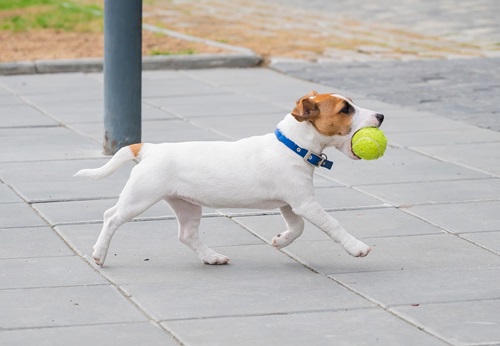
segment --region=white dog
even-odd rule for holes
[[[133,169],[116,205],[105,212],[102,230],[94,247],[92,255],[97,265],[104,264],[112,236],[119,226],[137,216],[161,200],[165,200],[173,210],[178,220],[178,236],[181,241],[197,253],[202,262],[209,264],[227,264],[229,259],[206,246],[199,238],[198,231],[202,213],[202,206],[239,208],[280,209],[288,229],[272,238],[272,245],[278,248],[288,246],[303,233],[305,218],[324,232],[354,257],[365,257],[370,251],[369,247],[346,232],[335,219],[328,214],[314,198],[313,181],[313,172],[316,167],[331,168],[332,164],[322,152],[326,147],[335,147],[352,159],[360,159],[351,151],[351,136],[358,130],[365,127],[379,127],[384,119],[383,115],[354,105],[351,99],[335,94],[319,94],[314,91],[297,100],[296,107],[277,126],[275,133],[252,137],[232,142],[219,141],[151,144],[143,143],[130,145],[119,150],[108,163],[98,169],[83,169],[74,175],[98,179],[108,176],[127,161],[137,158],[142,161]]]

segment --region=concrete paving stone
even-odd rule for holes
[[[144,79],[142,87],[142,94],[144,98],[167,96],[171,97],[188,95],[192,98],[196,98],[196,95],[210,94],[215,92],[219,89],[212,85],[193,79],[181,76],[177,78],[159,79]]]
[[[128,323],[78,326],[11,330],[0,331],[0,344],[5,345],[42,346],[65,346],[69,344],[76,346],[86,346],[90,344],[131,346],[143,346],[156,345],[161,346],[180,345],[170,335],[151,324],[147,322],[141,322],[137,323]]]
[[[64,256],[60,257],[46,257],[38,258],[34,257],[19,259],[6,259],[0,260],[0,290],[9,289],[19,289],[43,287],[56,287],[107,284],[106,280],[99,275],[85,262],[80,257],[74,256]]]
[[[143,83],[150,80],[156,80],[160,79],[164,80],[171,79],[177,79],[185,77],[184,70],[143,70],[142,73],[142,77]],[[103,81],[103,73],[97,73],[93,75],[95,78],[99,78],[99,80]]]
[[[440,161],[412,151],[402,148],[388,147],[383,157],[375,161],[351,160],[346,157],[334,149],[327,149],[326,154],[336,163],[331,171],[323,170],[322,174],[348,185],[354,186],[359,185],[386,184],[391,183],[422,182],[440,180],[458,180],[480,178],[487,178],[492,176],[454,164]]]
[[[438,268],[483,267],[500,265],[500,257],[465,240],[449,234],[431,234],[427,235],[365,238],[361,240],[373,249],[366,258],[355,258],[346,253],[340,245],[330,240],[324,241],[304,241],[291,244],[286,249],[306,263],[321,272],[328,274],[339,273],[392,271],[429,268]],[[356,232],[351,233],[356,236]]]
[[[463,266],[455,268],[434,268],[358,273],[329,275],[353,290],[371,298],[386,306],[398,306],[403,305],[409,307],[413,304],[436,303],[485,299],[500,299],[499,279],[500,267],[475,267]]]
[[[251,85],[260,86],[265,85],[268,83],[279,84],[283,87],[288,85],[296,79],[287,76],[269,69],[255,68],[250,70],[246,69],[217,68],[215,69],[189,70],[182,71],[182,74],[220,87],[238,87],[242,85],[246,86]]]
[[[231,115],[258,114],[283,113],[282,108],[273,105],[268,102],[259,101],[254,98],[233,93],[214,95],[198,95],[194,101],[191,97],[178,100],[175,105],[171,101],[172,97],[164,98],[145,98],[150,103],[159,106],[163,109],[173,113],[177,116],[184,118],[190,118],[197,117]],[[184,101],[183,103],[179,104],[180,101]]]
[[[55,256],[56,257],[73,255],[73,253],[60,237],[51,229],[45,226],[45,227],[11,228],[13,229],[0,229],[0,259],[8,259]]]
[[[500,255],[500,232],[481,232],[461,234],[461,237],[467,239],[472,242],[490,250]]]
[[[1,182],[0,183],[0,204],[7,203],[19,203],[24,201],[15,194],[5,183]],[[1,170],[0,172],[0,177],[2,177]]]
[[[282,112],[268,112],[270,113],[235,115],[230,117],[226,116],[214,116],[199,118],[194,118],[190,121],[197,126],[207,128],[216,131],[234,139],[238,139],[271,133],[273,133],[278,123],[284,118],[285,114]]]
[[[374,185],[370,185],[359,187],[362,191],[378,197],[396,206],[409,206],[419,204],[448,203],[457,202],[489,200],[500,199],[500,179],[492,178],[488,179],[445,181],[421,182],[394,184]]]
[[[79,170],[85,168],[95,168],[104,165],[110,158],[102,158],[104,159],[82,160],[72,160],[50,161],[5,163],[0,163],[0,176],[13,187],[25,199],[30,202],[53,201],[57,201],[70,199],[117,198],[130,174],[130,172],[135,163],[131,162],[125,164],[122,168],[115,172],[111,178],[100,180],[91,180],[72,176]]]
[[[330,212],[329,214],[340,222],[341,225],[351,233],[360,239],[378,237],[404,236],[424,234],[435,234],[443,232],[435,227],[395,208],[377,208],[375,209],[349,210]],[[286,225],[281,215],[263,215],[261,216],[251,216],[233,217],[234,220],[247,228],[263,237],[269,241],[276,235],[286,230]],[[308,222],[306,220],[304,232],[295,242],[303,242],[311,240],[330,240],[327,235]]]
[[[337,182],[330,177],[326,177],[319,174],[318,175],[317,170],[313,176],[313,184],[315,188],[332,187],[339,187],[343,186],[343,185]]]
[[[56,121],[45,114],[34,108],[28,105],[17,105],[13,106],[4,106],[0,107],[0,128],[18,127],[41,126],[55,126],[59,125]]]
[[[23,100],[17,96],[9,93],[4,93],[6,94],[0,94],[0,109],[1,107],[14,106],[21,106],[26,104],[24,100]],[[0,110],[0,112],[2,112],[3,113],[4,112]],[[1,82],[0,85],[1,87]]]
[[[0,323],[4,329],[33,328],[69,326],[92,324],[140,322],[147,320],[143,314],[112,287],[108,285],[87,285],[85,286],[38,288],[0,290],[0,303],[2,307],[2,313],[0,317]]]
[[[146,120],[142,122],[142,134],[141,142],[159,143],[168,142],[179,142],[199,140],[201,141],[210,140],[215,140],[228,139],[221,135],[207,129],[200,128],[182,120],[156,120],[148,121]],[[83,124],[72,124],[71,127],[91,137],[97,141],[102,142],[104,135],[104,126],[100,123],[85,123]]]
[[[16,94],[24,95],[47,94],[58,94],[58,95],[70,93],[75,94],[79,92],[84,95],[86,91],[91,90],[100,91],[102,96],[103,84],[92,78],[89,78],[86,74],[80,73],[66,73],[64,74],[22,75],[6,76],[2,76],[0,83]],[[64,98],[59,101],[64,102]]]
[[[193,266],[193,270],[184,270],[180,279],[178,269],[168,277],[169,282],[125,285],[121,286],[142,308],[161,320],[223,316],[286,313],[301,311],[330,310],[373,306],[369,302],[350,292],[334,282],[307,269],[273,248],[266,244],[220,248],[216,249],[233,259],[234,263],[227,266]],[[198,274],[200,268],[216,274],[202,277]],[[173,263],[169,270],[173,270],[177,263]],[[196,280],[197,284],[193,285],[192,280]]]
[[[435,115],[427,117],[425,113],[417,117],[397,117],[392,118],[390,113],[386,115],[384,122],[380,129],[387,133],[387,134],[390,139],[392,133],[398,134],[399,133],[416,133],[430,131],[439,132],[452,130],[465,131],[477,130],[477,127],[458,121]],[[435,136],[440,136],[437,132]]]
[[[52,226],[64,223],[82,223],[92,221],[102,221],[104,212],[116,204],[117,199],[103,199],[100,200],[66,201],[62,202],[34,203],[33,208],[37,210]],[[173,213],[166,203],[161,201],[137,217],[139,218],[163,218],[167,216],[173,217]]]
[[[45,160],[53,160],[83,158],[98,158],[103,156],[101,149],[97,150],[95,142],[82,136],[78,136],[68,128],[61,127],[47,128],[30,128],[0,129],[0,136],[3,140],[3,145],[10,150],[0,153],[0,162],[38,161]]]
[[[401,146],[408,147],[417,147],[422,145],[429,146],[449,145],[460,144],[470,144],[490,142],[496,142],[500,141],[500,133],[492,130],[476,128],[468,130],[459,130],[445,131],[413,132],[393,133],[387,134],[390,143],[396,143]]]
[[[414,148],[420,152],[445,160],[462,164],[500,176],[500,165],[497,163],[500,162],[500,140],[499,142],[489,143],[462,144],[452,145],[428,146],[415,146]]]
[[[205,141],[228,140],[219,134],[213,132],[208,129],[198,127],[191,123],[180,120],[173,121],[143,121],[143,136],[142,141],[155,143],[174,142],[197,141]]]
[[[442,337],[451,344],[456,345],[487,345],[500,344],[500,316],[498,312],[500,309],[500,299],[483,300],[430,304],[422,304],[417,307],[408,306],[394,307],[393,310],[418,325],[424,325],[425,329]]]
[[[384,202],[348,187],[329,187],[325,188],[318,188],[314,189],[315,200],[320,203],[323,208],[328,209],[359,208],[370,207],[381,206],[379,207],[385,206]]]
[[[45,226],[46,224],[42,218],[29,206],[23,203],[15,203],[11,204],[2,204],[0,210],[0,229],[5,228],[22,227],[26,227]]]
[[[93,102],[99,101],[103,102],[103,86],[98,84],[94,86],[84,88],[83,86],[78,89],[63,89],[44,94],[31,94],[23,96],[30,102],[43,109],[46,105],[51,105],[55,103],[61,103],[72,104],[76,102],[88,101]]]
[[[377,309],[354,309],[348,310],[321,312],[295,313],[278,315],[256,316],[234,317],[164,322],[163,325],[174,333],[183,343],[191,345],[218,345],[222,346],[243,345],[312,345],[321,346],[337,345],[341,346],[381,344],[399,346],[403,339],[405,345],[444,345],[447,344],[381,310]]]
[[[451,204],[420,206],[416,206],[405,209],[410,213],[431,223],[445,229],[450,232],[455,233],[468,233],[486,231],[495,231],[500,229],[500,219],[498,216],[498,211],[500,207],[500,201],[486,201],[482,202],[458,203]]]
[[[104,271],[120,283],[141,282],[152,279],[154,281],[160,280],[165,275],[163,271],[176,263],[189,262],[189,266],[197,266],[201,263],[196,254],[178,240],[177,230],[178,225],[176,220],[163,220],[159,221],[147,221],[126,223],[116,233],[111,244],[108,257]],[[263,242],[229,219],[222,217],[210,217],[202,219],[199,232],[201,240],[210,247],[253,245],[263,244]],[[81,254],[90,254],[101,230],[103,224],[88,224],[86,225],[67,225],[55,226],[58,231],[71,246]],[[138,265],[141,269],[137,270]],[[148,261],[144,261],[147,257]]]

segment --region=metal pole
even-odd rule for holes
[[[104,5],[104,125],[105,129],[104,154],[113,154],[122,147],[131,144],[141,142],[141,81],[142,59],[142,0],[105,0]]]

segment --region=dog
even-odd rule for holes
[[[105,212],[102,230],[93,249],[92,257],[98,266],[104,264],[111,240],[116,230],[122,225],[163,199],[167,202],[177,217],[179,240],[193,250],[204,264],[227,264],[229,258],[212,250],[201,241],[198,235],[203,206],[218,208],[240,208],[279,209],[288,229],[272,238],[272,246],[282,248],[290,244],[302,234],[304,227],[303,217],[324,232],[334,241],[338,243],[352,256],[364,258],[371,250],[368,246],[351,235],[314,200],[313,173],[316,167],[331,168],[332,162],[321,152],[327,147],[334,147],[352,159],[360,159],[352,152],[351,139],[356,130],[367,127],[380,127],[385,115],[356,106],[351,99],[337,94],[322,94],[312,91],[298,100],[293,110],[278,123],[275,133],[251,137],[232,142],[220,141],[149,144],[145,143],[134,144],[121,148],[104,166],[94,169],[81,169],[75,176],[100,179],[110,175],[126,162],[137,158],[141,162],[133,168],[116,204]]]

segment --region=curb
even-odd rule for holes
[[[198,55],[191,55],[143,57],[142,66],[143,70],[182,69],[200,69],[205,68],[228,67],[236,68],[241,67],[255,67],[261,63],[262,58],[255,54],[196,54]],[[51,73],[90,72],[101,72],[103,69],[103,58],[86,58],[84,59],[60,60],[40,60],[0,63],[0,75],[38,74]]]

